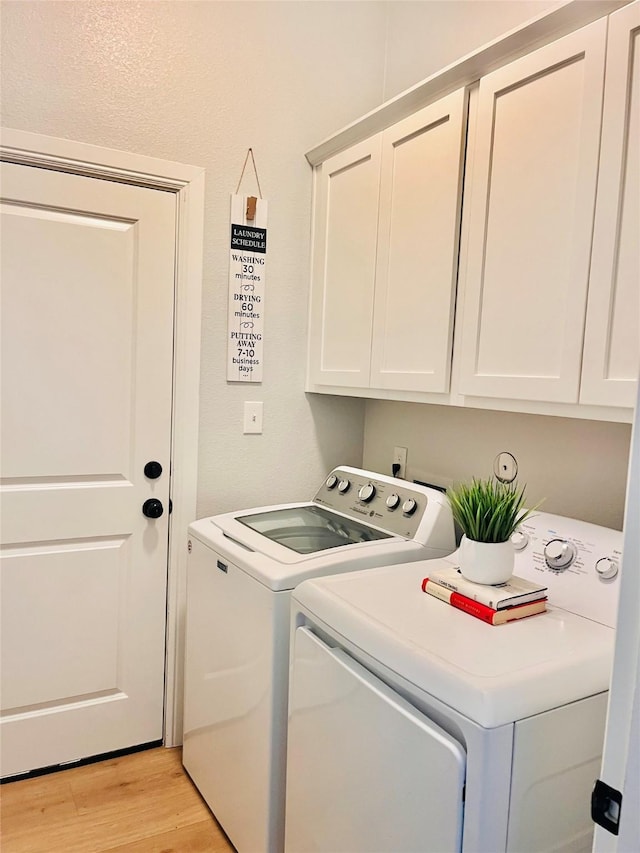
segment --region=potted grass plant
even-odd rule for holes
[[[460,569],[463,576],[476,583],[493,584],[506,582],[513,574],[514,550],[511,537],[519,525],[537,509],[539,504],[529,509],[525,508],[525,487],[519,488],[516,482],[508,484],[495,479],[479,479],[473,478],[471,482],[455,485],[446,491],[454,518],[463,533],[459,551]]]

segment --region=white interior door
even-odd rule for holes
[[[1,517],[2,659],[1,771],[4,777],[162,738],[172,372],[173,308],[176,217],[175,194],[11,163],[2,167],[2,513]],[[151,497],[163,503],[164,514],[156,519],[143,516],[142,504]],[[145,464],[154,459],[164,470],[156,480],[144,475]]]
[[[612,826],[596,825],[593,850],[597,853],[620,853],[640,849],[640,752],[640,625],[638,619],[640,600],[640,526],[637,521],[640,514],[640,387],[636,394],[636,410],[632,436],[625,509],[623,551],[616,639],[601,775],[601,781],[622,795],[620,810],[616,808],[614,799],[610,802],[607,817],[618,826],[618,834],[614,834]]]

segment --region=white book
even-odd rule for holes
[[[497,610],[504,609],[515,605],[537,600],[546,597],[547,587],[513,575],[508,582],[492,585],[478,584],[464,578],[457,566],[452,565],[442,568],[433,568],[428,577],[433,581],[466,597]]]

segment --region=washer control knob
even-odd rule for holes
[[[410,499],[405,500],[402,506],[402,510],[404,515],[409,516],[413,515],[416,511],[418,506],[416,500],[412,498],[408,498]]]
[[[325,483],[327,490],[331,490],[335,488],[338,482],[338,478],[335,474],[331,474],[327,479]]]
[[[349,490],[351,485],[350,481],[347,479],[341,479],[339,482],[337,487],[339,492],[342,494],[346,494]]]
[[[516,552],[521,551],[525,549],[529,541],[529,535],[525,532],[519,529],[513,533],[511,537],[511,541]]]
[[[599,578],[606,580],[614,578],[618,573],[618,565],[613,558],[605,557],[600,559],[596,563],[595,568]]]
[[[577,554],[575,546],[566,540],[556,538],[549,541],[544,549],[544,556],[548,567],[556,571],[562,571],[569,567],[575,559]]]
[[[401,500],[399,495],[394,493],[389,495],[386,500],[386,504],[387,508],[391,511],[395,510],[399,505]]]
[[[371,502],[376,493],[376,488],[372,483],[368,483],[363,486],[359,489],[358,495],[359,499],[365,503]]]

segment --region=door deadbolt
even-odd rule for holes
[[[156,479],[160,477],[162,473],[162,466],[159,462],[155,461],[150,461],[145,464],[144,469],[144,475],[149,479]]]

